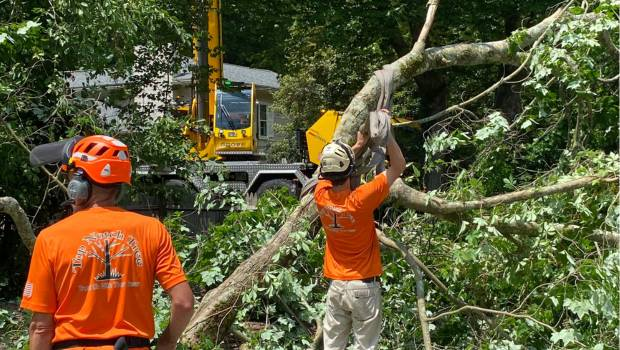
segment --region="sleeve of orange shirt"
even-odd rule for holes
[[[23,296],[20,307],[34,312],[45,313],[55,313],[57,306],[56,293],[52,267],[52,263],[48,258],[44,239],[41,234],[36,241],[30,264],[28,278],[23,292]]]
[[[165,290],[167,290],[182,282],[186,281],[186,278],[179,260],[174,248],[170,235],[166,229],[162,224],[159,224],[159,247],[157,255],[155,272],[156,270],[156,278]]]
[[[373,210],[380,206],[389,193],[389,185],[388,185],[386,173],[382,172],[381,174],[377,175],[374,179],[367,183],[362,185],[353,191],[353,197],[358,207],[369,210]]]

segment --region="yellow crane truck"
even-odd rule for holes
[[[212,0],[207,14],[206,23],[208,38],[194,37],[194,63],[198,68],[198,72],[208,72],[208,74],[198,74],[195,91],[191,104],[179,108],[189,115],[189,121],[184,130],[184,134],[194,142],[193,156],[200,159],[218,161],[217,166],[211,167],[207,174],[214,178],[223,172],[225,181],[235,189],[245,194],[249,205],[255,204],[258,197],[267,190],[277,187],[286,187],[292,195],[296,195],[309,179],[319,162],[319,155],[323,148],[331,139],[342,115],[334,110],[323,110],[321,116],[306,132],[297,132],[297,142],[304,157],[301,161],[292,163],[270,163],[264,161],[264,155],[258,152],[257,143],[258,126],[257,119],[258,104],[256,96],[256,87],[254,83],[231,82],[223,78],[223,69],[221,13],[221,0]],[[393,120],[393,124],[404,121],[400,119]],[[194,183],[199,189],[201,184]],[[204,82],[205,77],[209,82]]]
[[[308,181],[318,162],[318,155],[326,142],[330,140],[341,115],[335,111],[327,111],[319,121],[303,135],[298,135],[298,143],[307,151],[308,159],[292,163],[269,163],[264,160],[265,156],[258,151],[257,142],[258,125],[257,121],[258,107],[255,83],[233,82],[223,79],[223,56],[220,49],[222,42],[220,0],[212,0],[207,16],[207,28],[208,38],[194,37],[194,64],[198,67],[197,72],[208,71],[208,75],[198,74],[194,96],[191,104],[179,107],[189,115],[189,121],[182,132],[194,142],[193,156],[202,160],[217,160],[216,166],[209,167],[207,174],[214,178],[220,174],[224,174],[225,182],[235,189],[245,194],[249,204],[254,205],[258,197],[267,190],[277,187],[286,187],[291,194],[298,194],[302,186]],[[208,83],[199,80],[201,76],[208,79]]]

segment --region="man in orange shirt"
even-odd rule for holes
[[[354,189],[351,188],[351,176],[353,172],[355,154],[360,152],[368,139],[365,135],[359,132],[356,144],[352,147],[337,141],[326,145],[322,153],[320,163],[320,179],[315,189],[315,200],[327,239],[324,261],[324,274],[330,281],[327,297],[326,311],[323,324],[324,350],[345,349],[350,332],[353,331],[356,349],[375,349],[378,343],[381,330],[382,316],[380,278],[382,271],[379,242],[376,235],[373,212],[385,199],[393,182],[400,177],[406,166],[405,160],[400,149],[391,134],[388,136],[387,152],[390,159],[390,168],[375,176],[373,180]]]
[[[88,136],[77,142],[71,151],[67,168],[73,174],[68,186],[69,196],[73,201],[74,214],[43,230],[36,240],[21,306],[33,312],[30,328],[30,349],[106,349],[149,348],[150,339],[154,337],[154,323],[152,309],[152,298],[154,279],[158,281],[172,298],[169,326],[158,339],[157,350],[176,349],[176,343],[193,313],[193,295],[171,241],[170,235],[157,219],[126,211],[115,206],[123,183],[130,184],[131,170],[128,149],[122,142],[107,136]]]

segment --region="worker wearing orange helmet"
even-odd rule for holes
[[[68,151],[69,159],[63,167],[72,175],[67,189],[75,210],[72,215],[41,231],[36,240],[21,306],[33,312],[29,332],[31,350],[50,349],[146,349],[150,347],[150,339],[154,337],[154,323],[152,309],[153,284],[156,279],[172,298],[169,325],[157,341],[157,350],[175,349],[177,341],[192,315],[194,298],[166,228],[156,219],[126,211],[116,206],[122,184],[131,184],[131,164],[127,146],[115,138],[97,135],[82,138]]]
[[[385,200],[394,181],[400,177],[406,166],[405,160],[399,147],[390,132],[387,143],[387,151],[390,161],[390,168],[376,175],[373,180],[356,188],[352,188],[351,182],[354,169],[355,157],[364,147],[369,138],[359,131],[357,141],[353,147],[338,141],[326,145],[320,159],[320,179],[315,189],[314,197],[323,227],[327,237],[323,268],[325,277],[330,281],[323,324],[324,350],[345,349],[352,330],[356,349],[376,349],[380,337],[382,318],[380,276],[382,272],[379,243],[376,235],[373,212]]]

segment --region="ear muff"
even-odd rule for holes
[[[88,200],[91,194],[91,185],[89,181],[86,177],[80,168],[75,175],[71,179],[67,187],[68,191],[68,195],[71,200],[75,203],[80,202],[84,202]]]

